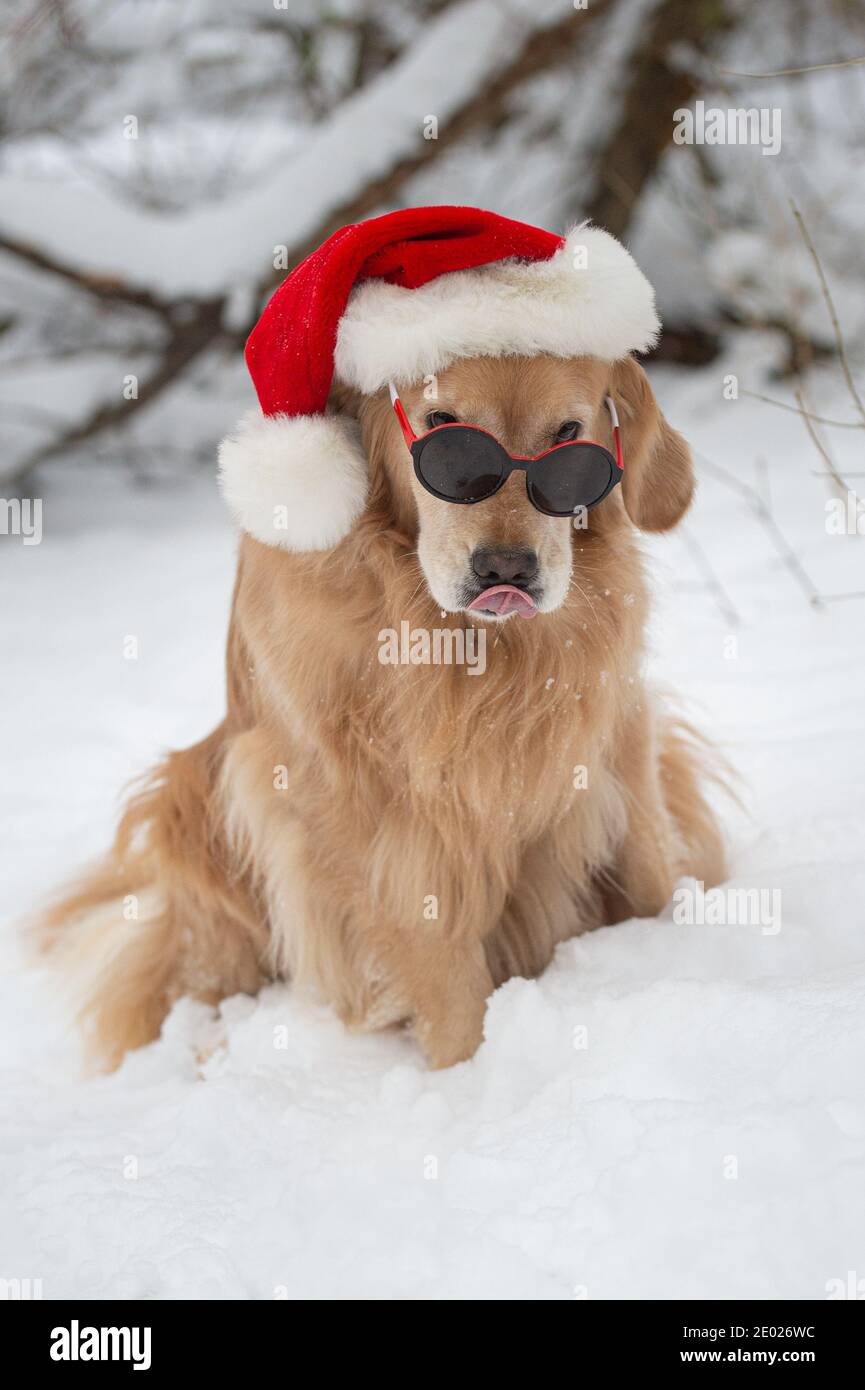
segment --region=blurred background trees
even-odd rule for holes
[[[656,286],[666,330],[657,355],[688,368],[710,364],[747,334],[750,390],[832,360],[838,350],[808,238],[832,287],[845,342],[854,362],[865,344],[865,198],[865,66],[865,4],[858,0],[592,0],[347,0],[4,0],[0,114],[0,356],[2,360],[0,478],[5,493],[50,482],[49,469],[98,459],[147,480],[212,463],[215,441],[253,399],[241,360],[242,344],[269,291],[306,252],[341,224],[413,203],[473,203],[557,230],[588,215],[626,240]],[[758,107],[780,112],[781,149],[769,155],[758,145],[676,144],[674,112],[701,100],[709,107]]]

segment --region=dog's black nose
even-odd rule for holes
[[[534,551],[526,549],[500,549],[478,548],[472,553],[471,564],[474,574],[488,585],[503,583],[509,583],[517,587],[526,587],[538,573],[538,557]]]

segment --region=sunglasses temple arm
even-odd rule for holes
[[[416,438],[401,402],[395,385],[390,381],[389,390],[391,402],[399,423],[406,443],[409,449]]]
[[[623,471],[623,453],[621,441],[619,419],[615,403],[611,396],[606,396],[606,403],[611,419],[616,452],[616,462],[620,471]]]

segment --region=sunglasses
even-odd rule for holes
[[[617,411],[611,396],[605,399],[611,417],[616,451],[615,458],[603,444],[585,439],[562,442],[534,457],[512,456],[493,435],[478,427],[457,422],[439,425],[420,437],[414,434],[394,383],[389,384],[391,401],[413,461],[416,475],[423,488],[442,501],[466,505],[482,502],[497,493],[514,470],[525,471],[528,499],[539,512],[556,517],[570,516],[603,500],[622,479],[623,457]]]

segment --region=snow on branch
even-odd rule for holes
[[[161,297],[205,297],[225,292],[225,286],[257,282],[276,245],[298,245],[315,239],[334,208],[350,206],[404,163],[425,164],[452,140],[454,122],[460,130],[473,107],[484,100],[490,86],[508,89],[531,74],[531,65],[520,72],[522,53],[532,36],[541,36],[546,63],[554,61],[554,46],[605,9],[610,0],[596,0],[587,11],[575,10],[571,0],[469,0],[445,10],[378,78],[352,95],[319,125],[300,131],[296,153],[252,189],[243,189],[217,203],[172,215],[132,205],[117,189],[100,187],[84,177],[51,187],[52,217],[45,218],[45,186],[23,176],[6,176],[0,234],[31,245],[51,259],[76,265],[85,274],[108,276]],[[441,125],[438,139],[425,139],[424,121],[431,114]]]

